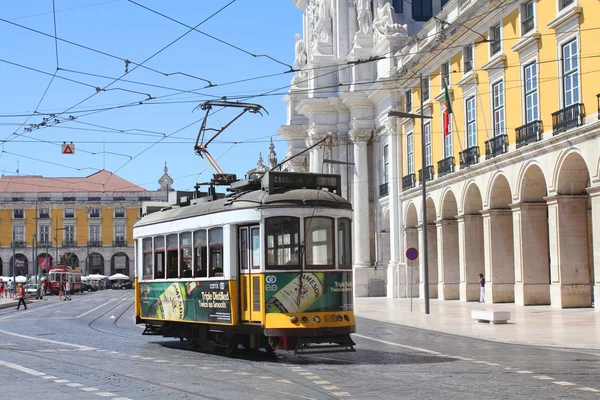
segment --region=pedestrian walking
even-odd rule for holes
[[[25,298],[26,294],[24,286],[21,284],[19,284],[17,288],[17,292],[16,295],[18,298],[17,310],[21,309],[20,308],[20,306],[22,303],[26,311],[27,307],[27,304],[26,306]]]
[[[65,294],[64,283],[59,285],[59,301],[62,301]],[[67,298],[63,299],[66,300],[66,299]]]
[[[485,279],[483,273],[481,273],[479,274],[480,292],[480,298],[479,303],[485,303]]]
[[[9,283],[9,294],[10,298],[13,298],[14,286],[14,284],[12,280]]]
[[[65,285],[65,300],[71,300],[71,296],[70,283],[68,280]]]
[[[3,298],[4,296],[4,283],[0,278],[0,298]]]

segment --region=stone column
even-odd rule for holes
[[[479,300],[479,289],[478,274],[483,272],[484,268],[483,243],[483,230],[482,217],[479,215],[461,215],[457,217],[458,225],[460,276],[459,292],[461,301],[475,301]]]
[[[513,225],[514,260],[515,276],[515,305],[541,305],[550,304],[550,294],[549,289],[550,279],[548,252],[548,238],[547,207],[545,203],[522,203],[510,205],[512,209]]]
[[[514,259],[514,245],[512,223],[512,213],[510,209],[490,209],[482,211],[483,218],[484,240],[485,277],[486,279],[486,302],[497,303],[501,303],[514,302],[514,286],[515,282]]]
[[[594,306],[597,311],[600,311],[600,187],[589,188],[588,190],[591,200],[591,227],[593,258],[593,264],[594,268],[593,275],[593,284]]]
[[[390,242],[390,260],[388,266],[388,286],[392,284],[392,291],[388,290],[387,297],[400,297],[399,279],[400,271],[399,265],[403,259],[404,251],[400,238],[400,230],[402,222],[401,214],[399,208],[399,178],[398,173],[400,160],[398,148],[398,140],[396,118],[388,118],[389,123],[386,127],[389,135],[389,145],[388,149],[389,165],[388,177],[389,193],[390,230],[389,234]]]
[[[353,266],[354,270],[354,280],[355,296],[362,297],[369,295],[368,284],[368,280],[376,276],[375,271],[371,268],[370,247],[370,233],[368,193],[369,188],[368,169],[367,141],[371,134],[370,130],[357,129],[350,132],[352,137],[354,152],[354,160],[353,191],[352,199],[353,209],[353,234],[354,262]]]
[[[437,236],[437,229],[435,223],[431,223],[427,225],[428,243],[428,267],[429,291],[429,295],[430,299],[438,298],[438,259]]]
[[[443,300],[459,300],[459,295],[460,270],[459,261],[458,224],[456,220],[446,220],[436,220],[437,234],[438,258],[438,299]]]
[[[588,255],[587,218],[587,206],[588,196],[559,196],[546,197],[548,208],[548,218],[551,282],[550,288],[551,304],[552,308],[588,307],[592,305]]]
[[[405,270],[405,275],[403,278],[405,282],[405,297],[414,297],[419,295],[419,261],[415,261],[411,262],[407,261]],[[417,227],[406,227],[404,228],[406,244],[405,242],[405,246],[407,249],[412,247],[419,249],[419,233]]]

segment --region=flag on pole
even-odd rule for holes
[[[444,137],[446,137],[450,135],[450,122],[451,118],[450,114],[452,114],[452,109],[450,101],[450,98],[447,85],[445,79],[444,80],[444,98],[445,110],[443,116],[443,121]]]

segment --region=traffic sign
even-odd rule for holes
[[[407,259],[413,261],[411,260],[416,260],[418,257],[418,250],[415,248],[412,247],[407,249],[406,254]]]
[[[75,146],[72,142],[69,144],[63,143],[62,146],[62,154],[74,154],[75,152]]]

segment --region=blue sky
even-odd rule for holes
[[[246,101],[261,104],[270,114],[262,116],[247,113],[209,145],[208,149],[224,171],[243,177],[244,172],[254,167],[261,150],[266,161],[270,137],[274,140],[279,160],[283,159],[288,145],[276,136],[277,129],[286,121],[284,95],[293,76],[282,63],[292,65],[294,57],[294,33],[302,33],[302,14],[290,0],[175,0],[171,1],[149,0],[99,0],[54,0],[55,14],[52,0],[4,1],[0,15],[0,35],[3,39],[0,55],[0,138],[3,142],[0,158],[0,172],[6,175],[33,175],[52,177],[89,175],[103,168],[147,189],[155,190],[166,161],[176,189],[191,190],[196,181],[208,181],[215,171],[193,149],[204,112],[193,109],[203,101],[227,96],[231,101],[272,91],[271,95],[252,98]],[[230,3],[227,7],[201,25],[197,29],[254,54],[267,54],[279,62],[263,57],[255,57],[194,31],[161,50],[191,29],[148,10],[153,10],[193,27]],[[237,110],[223,110],[208,118],[208,126],[219,127],[227,123]],[[75,155],[61,155],[62,142],[75,143]],[[265,75],[274,76],[237,83],[228,83]],[[125,59],[132,61],[125,76]],[[65,40],[57,43],[53,37],[55,29],[56,18],[56,37]],[[105,53],[101,54],[65,41]],[[141,66],[136,66],[161,51]]]

